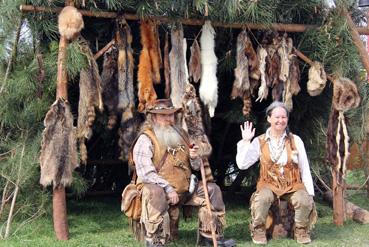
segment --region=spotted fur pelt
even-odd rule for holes
[[[183,99],[183,106],[182,104],[183,112],[183,116],[191,142],[193,142],[199,146],[199,154],[201,155],[203,162],[207,181],[213,181],[213,177],[208,159],[212,151],[211,145],[205,131],[203,123],[203,117],[200,103],[198,97],[197,97],[195,88],[192,84],[188,83],[186,86],[186,90]]]
[[[191,77],[193,81],[193,82],[197,83],[200,80],[201,76],[201,52],[200,47],[197,41],[197,39],[195,39],[190,49],[191,50],[191,54],[189,64],[189,77]]]
[[[139,101],[138,110],[143,113],[147,105],[153,104],[157,97],[153,84],[153,66],[152,61],[150,55],[150,50],[153,46],[152,42],[154,36],[152,30],[152,26],[148,22],[142,21],[140,26],[141,36],[141,42],[142,48],[139,59],[138,72],[137,78],[138,80],[138,97]]]
[[[202,28],[202,34],[200,39],[201,49],[201,59],[202,69],[201,82],[199,90],[201,100],[208,108],[209,113],[210,117],[214,116],[215,111],[218,101],[218,81],[216,76],[217,68],[217,58],[214,51],[215,45],[214,36],[215,38],[215,31],[211,25],[210,21],[206,21]]]
[[[60,98],[54,102],[47,113],[44,122],[45,128],[42,135],[41,150],[39,159],[41,168],[40,184],[45,187],[52,184],[54,188],[58,188],[60,186],[69,186],[72,181],[72,172],[78,164],[77,155],[75,130],[73,126],[73,117],[71,113],[69,103]]]
[[[171,87],[171,93],[170,97],[175,107],[181,107],[182,103],[182,99],[184,94],[186,85],[188,81],[186,69],[184,48],[183,28],[181,24],[172,28],[171,33],[171,50],[169,54],[170,69]]]
[[[63,8],[58,17],[58,27],[60,35],[63,36],[69,40],[71,40],[77,37],[80,31],[84,28],[84,24],[83,20],[82,15],[75,7],[71,6],[67,6]]]
[[[87,68],[82,69],[80,73],[80,79],[79,83],[80,93],[78,111],[77,136],[79,143],[81,159],[81,162],[85,163],[87,160],[87,150],[85,144],[85,140],[90,138],[92,135],[92,126],[96,116],[95,111],[96,107],[99,111],[103,111],[103,103],[102,99],[101,86],[102,82],[99,73],[98,67],[91,51],[86,41],[81,41],[82,52],[85,54],[88,60],[88,64]]]
[[[249,68],[248,63],[249,65],[248,57],[247,57],[245,52],[247,41],[249,38],[245,29],[238,35],[237,40],[237,59],[236,57],[237,66],[234,70],[235,78],[231,94],[231,98],[233,99],[237,97],[243,97],[244,94],[249,93],[250,89]]]
[[[341,78],[338,78],[334,79],[333,91],[333,107],[338,111],[342,111],[344,112],[354,108],[358,107],[359,104],[361,99],[360,98],[356,84],[349,79],[340,77]]]
[[[316,61],[314,61],[312,66],[310,68],[308,73],[308,77],[309,79],[307,83],[307,89],[310,96],[316,96],[320,94],[323,90],[324,89],[326,84],[327,78],[324,68],[322,64]]]

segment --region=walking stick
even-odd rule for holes
[[[215,228],[215,226],[212,214],[210,203],[209,195],[207,187],[207,183],[205,173],[204,165],[201,156],[200,158],[200,168],[202,180],[205,197],[206,206],[209,214],[210,214],[211,218],[211,231],[213,243],[213,246],[216,247],[218,246],[217,243]]]

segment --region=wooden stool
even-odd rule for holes
[[[294,209],[292,205],[287,201],[280,199],[281,200],[276,199],[269,210],[269,213],[266,222],[266,232],[268,238],[276,239],[288,237],[293,237],[294,225]]]

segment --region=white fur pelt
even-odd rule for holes
[[[182,106],[182,99],[185,92],[185,88],[187,83],[188,78],[188,74],[186,64],[185,54],[186,48],[183,46],[186,44],[183,37],[183,30],[182,25],[180,25],[172,29],[171,34],[171,40],[172,48],[169,55],[170,68],[171,88],[171,92],[170,97],[172,100],[174,106],[178,108]]]
[[[216,76],[217,68],[217,58],[214,51],[215,45],[214,39],[215,35],[215,31],[211,25],[210,21],[206,21],[202,28],[202,34],[200,39],[201,49],[201,57],[202,71],[200,89],[199,87],[200,98],[204,104],[208,107],[210,117],[213,117],[218,101],[218,81]]]
[[[258,98],[255,100],[261,102],[262,100],[267,99],[269,90],[266,79],[266,59],[268,55],[268,54],[266,50],[263,46],[259,46],[257,50],[257,54],[259,62],[259,70],[261,75],[260,80],[261,78],[261,84],[258,91]]]
[[[324,89],[326,84],[327,78],[323,65],[320,62],[314,61],[312,66],[310,68],[308,73],[308,77],[309,79],[307,83],[307,89],[310,96],[316,96],[320,94],[323,90]]]
[[[67,6],[63,8],[58,17],[58,27],[60,35],[63,36],[69,40],[75,38],[84,27],[84,23],[83,20],[82,15],[75,7],[71,6]]]
[[[67,186],[71,184],[72,180],[72,172],[78,164],[76,141],[75,130],[73,126],[73,117],[71,112],[69,103],[60,98],[54,102],[45,116],[44,123],[45,128],[42,135],[41,150],[39,159],[41,168],[40,180],[40,184],[45,187],[52,184],[54,188],[61,186]]]

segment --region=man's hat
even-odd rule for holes
[[[153,105],[147,107],[147,113],[166,114],[173,114],[178,111],[183,109],[181,108],[176,108],[174,107],[171,99],[159,99],[155,101]]]

